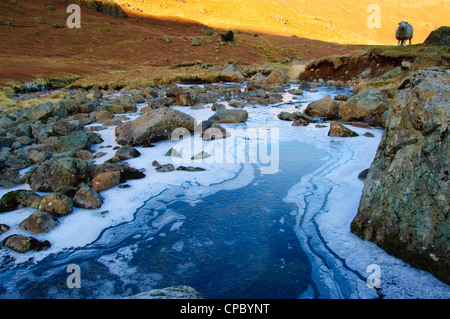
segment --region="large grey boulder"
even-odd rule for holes
[[[53,114],[54,108],[53,103],[49,102],[47,102],[42,104],[35,106],[27,108],[23,116],[25,119],[34,121],[45,120]]]
[[[194,118],[184,113],[174,109],[168,108],[160,108],[145,113],[136,119],[135,120],[123,123],[117,126],[115,130],[116,140],[119,144],[131,146],[148,145],[151,143],[171,138],[172,134],[175,129],[185,129],[192,133],[194,130],[196,124]]]
[[[248,115],[247,111],[243,110],[227,109],[223,109],[225,110],[220,110],[218,111],[207,120],[210,121],[217,123],[241,123],[247,121],[248,117]]]
[[[390,105],[387,96],[382,92],[372,87],[370,87],[365,90],[355,95],[350,98],[339,107],[339,116],[342,121],[359,121],[364,120],[365,117],[369,115],[375,116],[376,118],[381,119],[383,113],[389,109]]]
[[[449,155],[450,91],[449,70],[441,69],[428,69],[411,74],[400,87],[395,96],[395,106],[389,112],[384,133],[374,161],[369,169],[357,215],[351,225],[352,231],[363,238],[375,242],[389,253],[402,259],[415,267],[427,270],[446,283],[450,285],[450,262],[449,191],[450,187],[449,176],[450,159]]]
[[[331,98],[331,96],[327,96],[317,101],[310,103],[306,108],[304,112],[308,115],[314,117],[325,117],[330,118],[337,117],[339,113],[339,107],[341,102],[339,102]]]

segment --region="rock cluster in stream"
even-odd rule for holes
[[[98,209],[103,205],[102,191],[119,186],[127,180],[145,178],[145,170],[130,167],[126,160],[140,156],[137,146],[147,147],[159,141],[187,133],[200,132],[202,138],[208,140],[230,136],[221,123],[241,123],[247,121],[249,116],[244,107],[249,105],[258,106],[274,106],[282,101],[290,72],[276,70],[268,74],[257,73],[250,78],[243,77],[241,68],[231,64],[224,67],[223,79],[248,80],[243,90],[242,83],[222,85],[208,84],[200,86],[152,85],[142,88],[102,91],[63,90],[61,99],[10,112],[0,117],[0,185],[9,188],[27,184],[31,190],[22,189],[5,194],[0,200],[0,213],[29,208],[31,213],[18,227],[31,236],[15,235],[7,225],[0,225],[0,232],[12,232],[2,241],[3,245],[17,252],[46,249],[52,244],[47,241],[37,241],[32,235],[46,232],[58,227],[59,219],[71,213],[73,208]],[[293,126],[308,126],[312,123],[328,121],[330,126],[329,136],[350,137],[358,135],[343,124],[365,127],[387,127],[374,163],[364,175],[365,187],[358,215],[352,225],[352,230],[363,238],[375,241],[387,250],[414,264],[417,257],[425,256],[426,261],[418,264],[448,281],[448,217],[448,194],[441,190],[448,190],[448,71],[427,70],[402,80],[403,74],[396,75],[400,82],[393,82],[392,87],[377,89],[369,85],[352,96],[338,95],[333,98],[329,96],[308,105],[304,112],[281,112],[278,116],[279,120],[292,122]],[[93,152],[90,147],[103,141],[96,132],[113,125],[119,146],[114,156],[102,164],[95,164],[94,160],[105,155],[101,151]],[[215,113],[206,121],[198,124],[191,116],[170,107],[174,105],[203,109],[207,103]],[[174,171],[202,172],[203,168],[171,165],[154,161],[152,166],[159,174]],[[301,82],[298,89],[289,92],[299,99],[305,91],[314,92],[316,83]],[[136,112],[139,103],[145,103],[136,119],[129,121],[126,114]],[[180,157],[175,150],[168,150],[167,156]],[[29,95],[17,95],[16,99],[30,99]],[[210,154],[195,154],[201,159]],[[37,192],[49,193],[41,197]],[[316,123],[317,128],[326,126]],[[435,101],[441,95],[442,101]]]

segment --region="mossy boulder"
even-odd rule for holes
[[[29,184],[34,191],[49,192],[55,191],[58,187],[65,186],[75,186],[82,182],[86,182],[89,176],[89,166],[86,161],[76,158],[69,157],[67,158],[61,158],[48,160],[43,163],[29,176],[28,181]]]
[[[34,192],[29,190],[17,190],[6,193],[0,200],[0,212],[7,212],[31,206],[35,200],[40,199],[40,196]]]

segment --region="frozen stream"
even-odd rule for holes
[[[119,298],[156,288],[188,284],[208,298],[344,298],[450,298],[450,288],[426,272],[417,270],[389,255],[372,243],[365,242],[350,232],[350,224],[357,211],[363,184],[357,177],[359,172],[371,165],[383,130],[370,130],[374,137],[363,136],[367,129],[352,127],[361,136],[352,138],[327,137],[328,127],[318,128],[313,123],[306,127],[293,127],[291,122],[281,121],[276,116],[279,112],[301,110],[310,102],[329,95],[349,92],[344,88],[320,87],[316,93],[307,92],[297,100],[286,92],[285,102],[274,106],[246,106],[250,118],[246,123],[222,125],[232,134],[228,139],[203,142],[196,136],[179,141],[163,141],[150,148],[138,148],[142,155],[127,162],[133,167],[146,169],[146,178],[127,182],[128,188],[116,188],[101,192],[105,202],[100,209],[91,211],[77,209],[60,220],[60,226],[46,234],[32,235],[40,240],[48,239],[53,244],[49,250],[18,255],[4,248],[0,250],[0,298]],[[205,167],[205,172],[182,172],[157,173],[151,165],[153,160],[167,164]],[[0,214],[0,223],[7,223],[14,232],[27,235],[16,226],[30,214],[29,209]],[[381,288],[377,290],[367,285],[369,265],[377,265],[381,271]],[[68,288],[68,265],[77,265],[81,273],[80,288]],[[209,108],[195,109],[175,107],[201,121],[214,114]],[[105,141],[98,148],[107,145],[116,146],[111,128],[100,132]],[[189,161],[190,155],[205,149],[213,156],[203,160]],[[164,156],[171,146],[181,151],[184,161]],[[97,162],[109,159],[113,148],[101,148],[110,153]],[[10,191],[1,189],[0,195]]]

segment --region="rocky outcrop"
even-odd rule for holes
[[[432,31],[429,36],[425,39],[424,43],[425,45],[436,46],[443,46],[450,47],[450,27],[448,26],[442,26],[436,30]]]
[[[116,140],[119,144],[131,146],[148,145],[151,143],[171,138],[172,132],[176,129],[185,129],[192,133],[195,128],[195,120],[190,116],[182,112],[169,108],[159,108],[145,113],[136,119],[135,120],[123,123],[117,126],[115,130]]]
[[[448,246],[450,237],[449,218],[449,173],[450,161],[449,152],[450,92],[449,70],[433,68],[413,73],[407,77],[395,95],[395,104],[389,111],[386,123],[386,129],[381,141],[374,161],[369,169],[357,215],[351,225],[352,231],[364,239],[375,242],[389,253],[404,260],[413,266],[430,272],[446,283],[450,284],[450,259]]]

